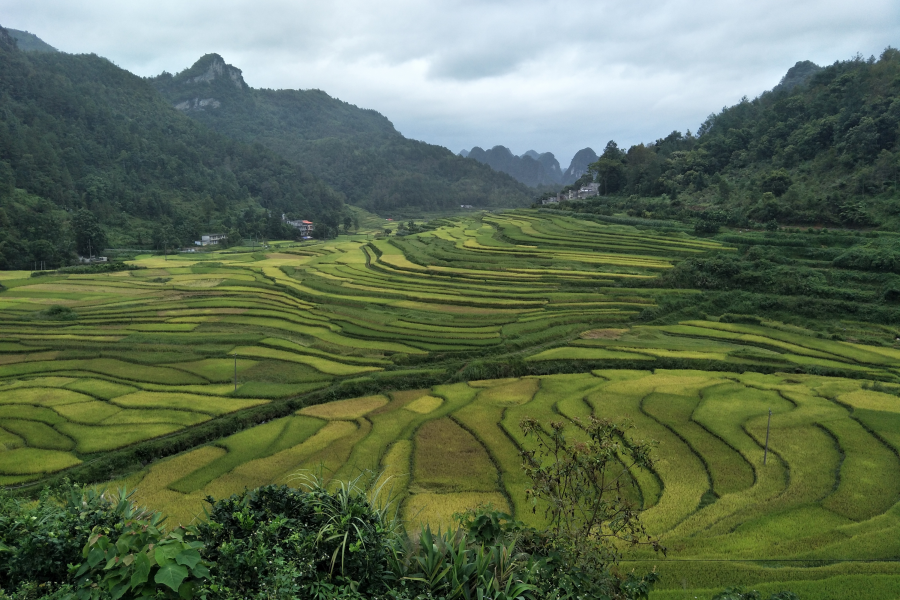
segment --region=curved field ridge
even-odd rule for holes
[[[277,422],[250,429],[222,442],[228,453],[174,483],[137,486],[149,498],[180,493],[178,505],[199,512],[203,492],[235,493],[245,485],[290,480],[289,469],[315,468],[318,460],[330,460],[338,479],[365,470],[384,469],[407,520],[447,526],[453,514],[477,505],[490,504],[538,526],[542,519],[524,501],[525,481],[520,470],[519,450],[529,444],[517,428],[522,416],[567,422],[569,434],[579,436],[575,421],[590,414],[613,419],[629,418],[635,425],[629,435],[657,440],[655,473],[633,473],[633,500],[645,506],[644,522],[679,558],[783,561],[834,557],[871,560],[891,558],[900,553],[900,448],[888,440],[900,438],[900,419],[875,431],[859,416],[876,411],[900,415],[898,397],[864,389],[862,381],[826,377],[659,370],[655,372],[617,371],[479,381],[383,396],[364,397],[314,406],[300,411],[313,427],[300,430],[287,447]],[[716,573],[689,570],[692,587],[703,587]],[[819,578],[817,569],[792,569],[791,578]],[[763,464],[767,414],[773,412],[767,461]],[[743,575],[753,581],[767,581],[765,573],[749,570]],[[280,453],[272,454],[276,439],[282,439]]]
[[[519,450],[528,445],[517,426],[524,416],[563,421],[568,435],[582,436],[576,420],[592,414],[634,422],[631,435],[658,440],[656,471],[630,473],[628,499],[644,508],[645,523],[683,563],[663,570],[663,590],[698,589],[780,580],[797,582],[797,589],[825,589],[809,582],[830,581],[844,591],[853,577],[883,577],[900,587],[900,563],[845,563],[900,557],[900,398],[900,349],[856,343],[857,338],[893,343],[895,331],[886,325],[878,336],[856,336],[849,321],[845,342],[786,323],[765,320],[736,323],[684,310],[686,322],[664,321],[670,307],[690,305],[698,290],[662,288],[656,280],[682,261],[735,251],[721,243],[676,232],[586,221],[547,212],[522,210],[439,219],[409,235],[382,235],[385,221],[370,219],[372,230],[329,240],[138,258],[134,270],[80,275],[5,273],[0,297],[0,486],[32,485],[93,469],[126,455],[165,454],[169,436],[198,445],[181,455],[167,456],[127,478],[145,501],[186,523],[202,512],[203,500],[271,482],[296,484],[301,473],[316,469],[341,480],[380,470],[407,521],[449,526],[453,513],[486,503],[539,526],[543,515],[525,502]],[[524,377],[480,380],[498,372],[533,373]],[[773,412],[766,463],[762,464],[769,410]],[[313,399],[359,397],[308,406]]]

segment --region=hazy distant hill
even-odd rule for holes
[[[408,139],[402,136],[387,118],[373,110],[362,109],[334,98],[319,90],[284,90],[252,89],[244,82],[240,69],[227,64],[218,54],[208,54],[177,76],[166,73],[150,80],[172,105],[192,118],[232,138],[260,144],[305,167],[345,194],[349,202],[383,213],[400,208],[436,209],[457,208],[461,204],[480,206],[523,206],[532,200],[530,191],[512,178],[472,161],[465,160],[442,147]]]
[[[58,50],[45,42],[33,34],[26,31],[22,31],[13,29],[7,29],[8,33],[16,41],[17,47],[21,50],[29,52],[58,52]]]
[[[559,185],[562,175],[559,164],[551,153],[540,155],[532,150],[521,156],[515,156],[507,147],[497,145],[487,151],[477,146],[466,152],[463,156],[487,165],[496,170],[510,175],[520,182],[532,187],[536,187],[544,185]]]
[[[568,169],[563,172],[558,161],[552,153],[548,152],[540,154],[532,149],[519,156],[515,155],[507,148],[499,144],[487,151],[477,146],[469,150],[462,150],[459,155],[488,165],[495,170],[509,174],[517,180],[531,187],[549,186],[556,187],[572,184],[587,171],[587,165],[596,160],[597,156],[590,147],[579,151],[572,160]]]
[[[171,245],[188,244],[209,227],[256,235],[280,233],[282,212],[318,221],[322,225],[337,226],[345,208],[339,195],[309,172],[262,147],[246,145],[216,133],[173,109],[149,82],[96,55],[72,55],[59,52],[22,52],[8,33],[0,27],[0,268],[20,268],[40,259],[56,265],[73,253],[71,215],[86,208],[106,227],[111,242],[128,246],[155,242]]]

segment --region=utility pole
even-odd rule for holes
[[[766,465],[767,459],[767,455],[769,439],[772,411],[773,410],[769,409],[768,414],[768,419],[766,437],[765,443],[764,458],[763,464]]]
[[[237,379],[236,358],[236,354],[233,355],[234,359],[234,390],[236,393],[237,389]]]

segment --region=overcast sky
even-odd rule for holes
[[[185,69],[206,53],[215,52],[240,69],[251,87],[321,89],[334,97],[384,113],[404,135],[458,150],[502,144],[519,154],[529,149],[554,152],[564,169],[576,150],[588,146],[599,152],[610,138],[625,146],[662,137],[673,130],[696,129],[708,114],[773,87],[795,62],[808,59],[822,65],[861,54],[878,56],[887,45],[900,46],[900,0],[574,0],[566,2],[527,0],[336,0],[315,2],[302,0],[96,0],[0,0],[0,25],[30,31],[58,49],[72,53],[94,52],[143,77]]]

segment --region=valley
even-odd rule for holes
[[[275,482],[291,483],[303,469],[345,481],[370,471],[385,479],[407,522],[447,527],[456,513],[485,503],[540,527],[525,500],[519,451],[529,446],[517,427],[521,417],[563,421],[576,437],[575,420],[591,414],[635,423],[632,435],[657,441],[657,470],[635,477],[635,493],[648,529],[670,549],[666,557],[631,553],[635,568],[657,565],[663,577],[653,598],[682,598],[678,589],[710,589],[724,581],[805,590],[804,597],[826,597],[837,588],[848,597],[861,576],[880,583],[887,599],[896,579],[897,500],[900,477],[900,356],[891,326],[839,318],[789,322],[729,312],[700,316],[694,308],[724,301],[713,292],[654,285],[691,259],[740,255],[748,250],[721,239],[692,237],[682,231],[578,220],[547,212],[510,211],[449,217],[427,223],[421,232],[404,236],[362,233],[327,242],[271,242],[268,248],[240,248],[194,254],[136,257],[128,270],[91,274],[4,272],[0,297],[3,338],[0,372],[0,474],[3,484],[19,490],[65,477],[138,489],[138,499],[184,524],[203,514],[204,500]],[[828,327],[854,330],[853,336],[827,334]],[[766,416],[772,410],[771,436],[766,447]]]

